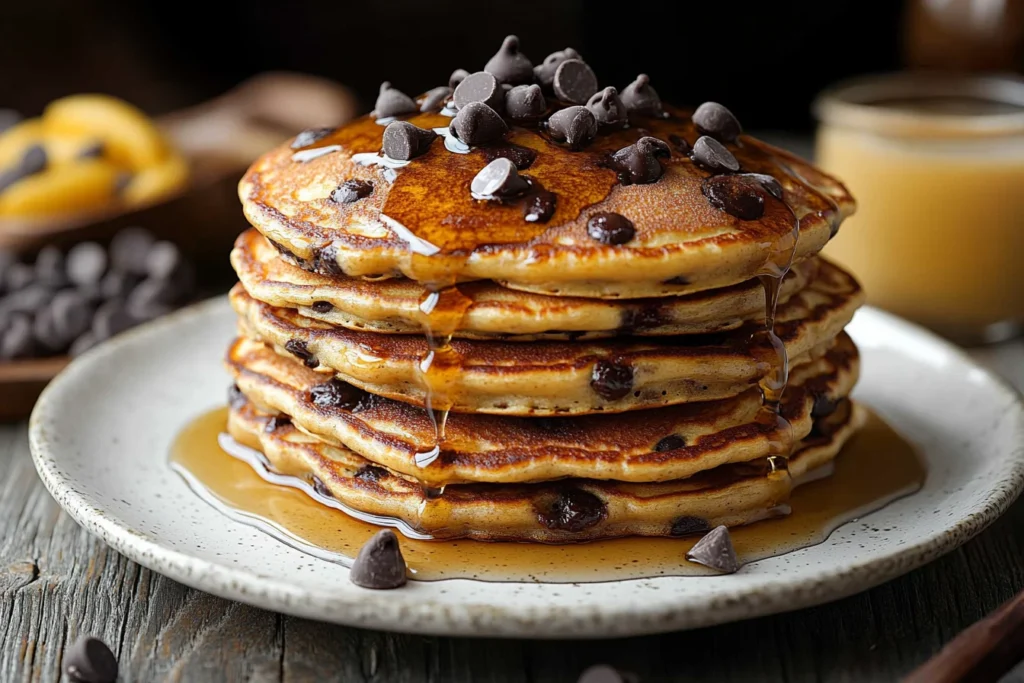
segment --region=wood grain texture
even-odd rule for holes
[[[838,683],[896,680],[939,651],[952,637],[1024,588],[1024,501],[1019,502],[981,536],[949,555],[906,576],[859,595],[822,607],[695,631],[611,641],[581,642],[434,638],[369,631],[297,619],[226,601],[185,587],[131,563],[80,529],[52,500],[36,477],[29,457],[25,424],[0,426],[0,683],[61,681],[61,661],[66,645],[83,633],[95,634],[111,645],[119,659],[123,681],[254,682],[340,681],[346,683],[573,683],[584,667],[601,661],[638,674],[644,683],[676,681]],[[1024,342],[976,354],[1006,374],[1019,387],[1024,385]],[[1024,683],[1024,666],[1002,678],[1004,683]]]

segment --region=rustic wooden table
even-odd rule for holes
[[[1024,499],[968,545],[913,573],[862,594],[822,607],[702,630],[622,640],[593,642],[454,639],[382,633],[311,622],[227,601],[188,588],[128,561],[79,528],[52,500],[36,476],[29,456],[25,424],[0,426],[0,683],[60,680],[62,652],[82,633],[103,637],[119,657],[123,681],[323,681],[409,683],[424,681],[573,683],[584,667],[602,661],[639,674],[642,681],[894,681],[939,650],[951,637],[1024,588]],[[1024,341],[972,352],[979,360],[1006,377],[1019,388],[1024,387]],[[1020,667],[1003,680],[1024,682],[1024,669]]]

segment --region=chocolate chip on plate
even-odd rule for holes
[[[446,86],[439,86],[428,91],[424,96],[420,104],[420,112],[426,112],[439,111],[444,107],[445,101],[452,93],[452,89]]]
[[[461,109],[473,102],[482,102],[498,112],[502,108],[505,97],[505,93],[495,76],[484,71],[480,71],[466,76],[455,89],[453,95],[453,101],[456,109]]]
[[[741,566],[738,561],[728,528],[724,526],[718,526],[707,534],[696,543],[686,555],[687,560],[703,565],[722,573],[735,573]]]
[[[475,197],[486,199],[495,197],[500,198],[516,196],[523,193],[529,188],[529,184],[519,175],[515,165],[512,161],[506,158],[500,157],[491,162],[481,169],[471,182],[471,191]]]
[[[73,246],[67,253],[66,264],[68,279],[75,285],[81,287],[99,284],[107,270],[108,262],[107,252],[102,246],[95,242],[83,242]]]
[[[734,172],[739,170],[740,164],[731,152],[717,140],[704,134],[695,142],[691,155],[692,160],[707,170],[714,172]]]
[[[397,537],[391,529],[384,529],[373,536],[363,545],[351,567],[350,580],[358,586],[371,589],[391,589],[403,586],[407,580],[406,574],[407,568]]]
[[[589,220],[587,226],[588,235],[596,241],[610,245],[620,245],[629,242],[635,235],[635,229],[633,223],[628,219],[620,214],[611,212],[601,212],[593,215]]]
[[[154,236],[145,229],[137,227],[130,227],[119,231],[112,239],[109,248],[111,264],[114,270],[139,275],[147,274],[146,257],[155,240]]]
[[[742,132],[742,128],[738,120],[728,108],[716,102],[705,102],[694,111],[692,119],[696,127],[702,134],[709,135],[724,143],[734,143]]]
[[[554,215],[556,207],[556,195],[548,191],[542,190],[529,195],[524,203],[523,210],[524,219],[528,222],[533,223],[546,223]]]
[[[381,85],[374,109],[374,114],[378,119],[412,113],[418,110],[415,101],[404,93],[392,87],[390,82],[384,81]]]
[[[331,194],[331,200],[337,203],[351,203],[369,196],[372,194],[374,187],[372,183],[364,180],[356,179],[351,179],[345,181],[334,190]]]
[[[553,89],[557,97],[564,102],[583,105],[598,91],[598,81],[594,72],[586,63],[579,59],[567,59],[560,64],[556,70],[553,81]]]
[[[620,92],[621,99],[628,111],[642,115],[655,116],[662,114],[662,106],[660,98],[650,83],[648,74],[640,74],[636,79]]]
[[[577,105],[565,108],[555,113],[549,118],[547,123],[549,131],[555,139],[565,142],[574,150],[579,150],[594,139],[597,134],[597,122],[592,113],[584,106]]]
[[[459,68],[453,71],[449,79],[449,87],[454,90],[469,74],[467,70]]]
[[[670,434],[657,442],[653,449],[656,452],[663,452],[675,450],[685,447],[686,443],[684,438],[682,436],[675,434]]]
[[[452,121],[450,128],[459,140],[470,145],[478,145],[499,140],[508,132],[508,126],[496,111],[482,102],[471,102],[461,109]]]
[[[662,176],[663,169],[657,158],[670,156],[671,152],[667,144],[663,140],[648,136],[641,138],[635,143],[616,151],[612,156],[612,165],[620,174],[620,178],[623,182],[635,184],[643,184],[655,182]]]
[[[766,191],[759,182],[741,175],[734,176],[728,175],[721,175],[704,179],[701,186],[702,192],[712,206],[742,220],[756,220],[763,217]]]
[[[592,527],[601,522],[607,515],[607,506],[599,497],[587,491],[578,488],[564,487],[546,509],[538,509],[538,521],[549,529],[566,531],[577,533]]]
[[[395,121],[388,124],[383,135],[383,151],[388,157],[398,160],[408,161],[425,153],[438,135],[432,130],[423,129],[405,121]]]
[[[628,121],[628,113],[624,104],[619,96],[616,88],[609,86],[596,93],[587,101],[586,106],[594,116],[599,126],[607,128],[624,126]]]
[[[515,86],[505,94],[505,110],[509,118],[516,120],[535,120],[543,116],[547,109],[547,105],[540,86],[536,84]]]
[[[310,387],[310,399],[316,405],[322,407],[336,407],[348,410],[354,410],[359,404],[364,392],[352,385],[335,378],[327,382]]]
[[[782,200],[784,196],[784,189],[779,181],[774,177],[768,174],[752,173],[742,174],[743,177],[749,178],[755,181],[772,196],[777,199]]]
[[[335,129],[327,127],[319,127],[317,128],[310,128],[302,131],[295,137],[290,146],[293,149],[298,149],[309,146],[330,135]]]
[[[91,636],[80,637],[68,650],[63,659],[64,670],[73,683],[114,683],[118,675],[118,663],[113,653],[107,645],[99,639]]]
[[[314,353],[308,349],[306,342],[298,339],[289,339],[284,346],[286,350],[300,359],[308,368],[315,368],[320,364]]]
[[[574,48],[565,48],[564,50],[551,53],[546,57],[542,63],[534,67],[534,75],[537,81],[548,91],[552,91],[554,76],[559,66],[565,61],[571,59],[581,59],[579,54]]]
[[[516,35],[510,35],[505,38],[499,50],[486,64],[483,70],[493,75],[501,82],[513,85],[527,84],[533,81],[533,66],[529,59],[519,51],[519,41]]]
[[[622,675],[619,671],[612,667],[607,665],[594,665],[583,671],[580,676],[577,683],[630,683],[628,679]]]
[[[621,364],[606,360],[600,360],[595,363],[592,373],[590,385],[595,392],[607,401],[615,401],[623,398],[633,390],[633,370],[631,366]]]

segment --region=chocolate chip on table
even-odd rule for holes
[[[622,127],[628,123],[628,112],[618,93],[617,89],[609,86],[596,93],[587,101],[586,105],[593,115],[599,126],[606,128]]]
[[[519,41],[516,35],[509,35],[504,40],[500,49],[485,65],[484,70],[493,75],[501,82],[512,85],[527,84],[533,81],[533,66],[529,59],[519,51]]]
[[[114,683],[118,676],[118,663],[112,651],[103,641],[91,636],[80,637],[68,650],[63,659],[64,671],[73,683]]]
[[[548,130],[555,139],[566,143],[574,150],[579,150],[594,139],[597,134],[597,122],[592,113],[584,106],[577,105],[565,108],[553,114],[547,121]]]
[[[310,399],[316,405],[322,407],[335,407],[347,410],[355,410],[363,397],[364,392],[350,384],[333,377],[327,382],[310,387]]]
[[[627,243],[635,237],[635,228],[632,222],[621,214],[610,212],[602,212],[593,215],[588,221],[587,226],[588,235],[596,241],[610,245],[619,245]]]
[[[129,313],[124,302],[117,299],[112,299],[100,305],[97,309],[93,317],[91,329],[97,340],[103,341],[120,333],[136,325],[139,321]]]
[[[73,246],[67,253],[66,262],[67,275],[72,284],[81,287],[99,284],[107,270],[108,262],[107,252],[102,246],[95,242],[83,242]]]
[[[302,131],[295,137],[290,146],[293,149],[300,149],[309,146],[330,135],[336,129],[327,127],[319,127],[317,128],[310,128]]]
[[[552,502],[544,509],[538,510],[538,520],[541,524],[550,529],[578,533],[594,526],[601,522],[607,515],[607,506],[602,500],[592,493],[576,488],[565,487],[561,489]]]
[[[330,197],[333,202],[342,204],[347,203],[351,203],[371,195],[373,191],[374,187],[372,183],[364,180],[356,179],[351,179],[345,181],[332,192]]]
[[[702,192],[712,206],[742,220],[756,220],[763,217],[766,191],[757,181],[743,176],[721,175],[704,179],[701,186]]]
[[[438,86],[430,90],[424,95],[419,108],[420,112],[430,112],[439,111],[444,107],[446,99],[452,94],[452,89],[446,86]]]
[[[645,184],[654,182],[662,176],[663,169],[657,158],[670,156],[671,152],[667,144],[661,140],[649,136],[640,138],[637,142],[615,152],[612,156],[612,165],[619,173],[621,182],[633,184]]]
[[[536,84],[530,85],[519,85],[509,90],[505,95],[505,110],[508,117],[514,120],[521,120],[526,121],[535,120],[543,116],[547,109],[547,105],[540,86]]]
[[[460,109],[449,127],[459,140],[470,145],[479,145],[500,140],[508,131],[507,125],[497,112],[486,104],[479,102],[473,102]]]
[[[380,85],[379,94],[375,103],[374,112],[375,117],[379,119],[416,112],[417,108],[415,101],[404,93],[392,87],[391,82],[385,81]]]
[[[555,72],[552,85],[555,94],[561,101],[582,105],[587,103],[591,96],[598,92],[598,81],[594,72],[586,63],[579,59],[567,59],[560,64]]]
[[[352,565],[349,577],[352,583],[365,588],[374,589],[393,589],[405,585],[407,566],[401,551],[398,539],[392,530],[384,529],[373,536],[363,545]]]
[[[777,199],[782,200],[784,196],[784,189],[780,182],[774,177],[768,174],[752,173],[748,173],[741,176],[755,181],[772,196]]]
[[[620,97],[629,112],[650,116],[657,116],[662,114],[662,106],[660,98],[650,83],[648,74],[641,74],[620,92]]]
[[[735,172],[739,170],[740,164],[731,152],[717,140],[705,134],[696,140],[690,157],[700,166],[712,172]]]
[[[524,203],[523,210],[524,219],[530,223],[546,223],[554,215],[556,207],[556,195],[549,191],[541,190],[529,195]]]
[[[0,332],[0,359],[8,360],[31,357],[35,350],[35,343],[32,320],[31,316],[24,313],[18,312],[11,314],[6,325],[6,329]]]
[[[454,90],[469,74],[467,70],[459,68],[453,71],[449,79],[449,87]]]
[[[53,245],[49,245],[40,250],[34,263],[36,282],[55,288],[63,286],[67,281],[65,266],[65,258],[60,249]]]
[[[395,121],[388,124],[384,131],[382,148],[385,154],[392,159],[408,161],[425,153],[438,135],[432,130],[423,129],[405,121]]]
[[[694,516],[682,516],[673,520],[670,529],[670,535],[674,537],[680,537],[707,533],[710,529],[710,524],[706,519]]]
[[[676,434],[670,434],[657,442],[652,450],[655,452],[663,452],[675,450],[685,447],[686,443],[684,438]]]
[[[742,128],[738,120],[728,108],[716,102],[705,102],[694,111],[692,119],[699,132],[713,137],[724,143],[734,143],[742,132]]]
[[[548,55],[541,64],[535,66],[533,70],[535,78],[545,90],[552,91],[554,76],[559,66],[565,61],[571,59],[581,59],[579,54],[574,48],[565,48],[564,50],[554,52]]]
[[[619,671],[612,667],[607,665],[594,665],[583,671],[580,676],[577,683],[632,683],[626,678]]]
[[[467,75],[455,89],[453,95],[453,102],[457,110],[461,109],[473,102],[482,102],[496,111],[501,110],[505,97],[505,92],[494,75],[483,71]]]
[[[500,198],[516,196],[526,191],[529,187],[528,183],[520,176],[514,164],[511,160],[501,157],[491,162],[478,172],[471,183],[471,191],[475,197],[486,199],[494,197]]]
[[[631,366],[621,364],[606,360],[600,360],[595,363],[591,377],[590,385],[595,392],[607,401],[616,401],[628,395],[633,389],[633,370]]]
[[[302,360],[305,366],[311,368],[318,368],[319,362],[314,353],[309,350],[307,345],[304,341],[297,339],[290,339],[285,343],[284,348],[289,352]]]
[[[740,567],[728,528],[724,526],[718,526],[707,534],[696,543],[686,555],[687,560],[703,565],[722,573],[735,573]]]
[[[314,301],[311,307],[313,311],[323,314],[331,312],[334,308],[333,304],[327,301]]]
[[[118,232],[111,241],[109,248],[112,269],[126,273],[138,275],[147,275],[146,258],[150,248],[156,240],[152,234],[144,229],[136,227],[129,227]]]

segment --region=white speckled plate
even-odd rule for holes
[[[397,591],[368,591],[350,584],[346,568],[300,553],[254,529],[229,521],[197,497],[168,465],[168,449],[177,432],[191,419],[223,402],[228,381],[219,363],[236,324],[225,300],[213,300],[119,337],[78,359],[51,384],[41,398],[31,419],[31,447],[39,474],[54,497],[81,525],[133,560],[195,588],[270,609],[322,620],[375,628],[450,635],[552,637],[608,637],[690,628],[813,605],[861,591],[912,569],[964,543],[1007,508],[1024,484],[1024,412],[1017,394],[952,347],[920,329],[873,309],[860,312],[849,330],[862,349],[864,373],[857,395],[924,451],[930,470],[925,489],[834,533],[827,543],[750,565],[733,576],[663,578],[599,584],[499,584],[460,580],[411,584]]]

